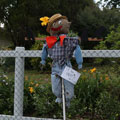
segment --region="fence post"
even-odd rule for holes
[[[20,57],[18,53],[18,55],[16,54],[17,55],[15,59],[15,78],[14,93],[14,116],[23,116],[23,99],[24,85],[24,57]],[[17,53],[22,52],[26,49],[23,47],[16,47],[16,53],[19,52]]]

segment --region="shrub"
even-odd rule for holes
[[[101,75],[103,74],[97,71],[96,72],[96,68],[92,69],[89,70],[91,71],[87,71],[83,72],[78,82],[75,87],[75,91],[76,99],[80,100],[79,101],[78,107],[79,106],[83,105],[82,106],[84,107],[80,108],[80,114],[84,114],[83,115],[87,112],[90,112],[94,114],[95,111],[94,110],[96,106],[95,103],[96,99],[97,99],[104,88],[104,75]]]
[[[104,41],[101,41],[99,45],[95,47],[95,49],[104,50],[119,50],[120,48],[120,25],[116,28],[113,26],[112,25],[110,29],[111,31],[107,36]],[[107,60],[107,63],[112,63],[109,61],[113,61],[113,59],[109,59],[105,58],[107,59],[99,58],[98,60],[97,58],[95,62],[99,63],[103,63],[101,64],[106,63]],[[116,59],[115,61],[119,64],[120,64],[120,61],[119,63],[120,59]]]
[[[34,94],[33,97],[34,101],[35,109],[37,112],[39,116],[46,117],[52,117],[54,118],[59,117],[59,119],[62,115],[62,113],[61,106],[60,106],[56,103],[55,102],[56,97],[53,95],[51,85],[49,84],[47,85],[41,85],[36,89]]]
[[[70,30],[68,34],[69,37],[74,37],[78,36],[78,33],[74,32],[71,30]]]
[[[41,68],[40,69],[40,64],[41,58],[31,58],[30,62],[33,68],[39,71]],[[35,44],[32,46],[31,50],[42,50],[44,42],[45,41],[35,41]],[[45,65],[43,70],[46,71],[46,70],[50,70],[51,68],[51,60],[49,57],[46,61],[46,65]]]
[[[101,41],[99,45],[94,48],[99,49],[108,49],[113,50],[118,49],[119,51],[120,47],[120,40],[119,42],[120,38],[120,25],[116,28],[113,26],[112,25],[110,29],[111,31],[107,36],[104,41]]]
[[[16,58],[0,58],[0,67],[5,71],[14,71],[15,59]],[[3,50],[12,50],[9,48],[3,48]]]
[[[80,119],[80,117],[84,118],[88,118],[93,120],[104,119],[108,119],[113,120],[120,116],[119,114],[120,112],[120,87],[119,83],[120,83],[119,78],[110,77],[109,75],[99,71],[94,68],[94,69],[87,70],[83,70],[83,71],[80,78],[75,86],[75,96],[73,100],[71,101],[71,105],[69,109],[67,109],[67,118],[74,119],[72,118]],[[48,84],[47,82],[43,83],[43,81],[38,81],[33,78],[29,80],[29,76],[25,76],[24,89],[24,115],[31,116],[41,117],[54,118],[62,118],[62,104],[58,105],[60,104],[55,103],[55,99],[56,99],[55,95],[53,95],[51,85],[49,80]],[[13,80],[8,79],[6,75],[3,74],[5,73],[1,73],[0,82],[0,114],[12,114],[13,112],[13,98],[14,84]]]
[[[119,117],[117,116],[120,116],[120,102],[119,102],[117,97],[118,96],[114,97],[109,93],[107,91],[103,91],[105,92],[102,92],[96,102],[96,110],[97,116],[98,114],[100,118],[104,120],[104,119],[115,120]]]
[[[112,77],[107,74],[104,74],[98,70],[94,69],[87,70],[83,70],[83,72],[75,87],[75,97],[71,104],[70,111],[68,114],[68,116],[75,116],[79,115],[80,116],[89,118],[93,119],[98,120],[97,116],[100,115],[99,111],[103,111],[102,112],[102,113],[106,113],[105,116],[103,115],[103,118],[107,116],[106,109],[109,110],[109,107],[108,109],[103,107],[103,109],[98,108],[100,109],[99,110],[97,108],[99,107],[98,103],[98,101],[101,101],[101,108],[103,104],[103,106],[107,106],[107,101],[102,103],[102,101],[101,94],[105,92],[104,91],[110,94],[111,99],[113,98],[117,98],[113,100],[114,103],[112,104],[111,104],[113,107],[115,103],[116,106],[116,108],[112,111],[112,107],[111,110],[114,114],[115,113],[118,115],[119,112],[114,112],[119,110],[119,107],[117,109],[117,105],[119,106],[119,99],[118,99],[120,96],[119,92],[120,90],[119,84],[119,80],[115,80],[115,78],[110,78]],[[97,113],[96,114],[96,110],[98,110]],[[110,114],[109,112],[108,114]],[[115,114],[112,116],[114,116]],[[98,116],[101,117],[102,115],[101,116]],[[114,80],[111,80],[112,79]],[[109,103],[109,100],[108,101]]]
[[[9,80],[7,76],[4,74],[6,73],[0,72],[0,114],[12,114],[13,112],[13,101],[14,97],[13,92],[14,94],[14,89],[13,80]]]

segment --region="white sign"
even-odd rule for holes
[[[65,79],[66,80],[67,80],[72,83],[75,84],[76,84],[81,74],[73,69],[67,66],[66,66],[61,75],[61,77]]]

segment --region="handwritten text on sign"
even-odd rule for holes
[[[74,84],[76,84],[80,76],[80,73],[67,66],[66,66],[61,75],[61,77],[65,79]]]

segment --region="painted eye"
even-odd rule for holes
[[[55,21],[52,26],[54,27],[55,25]]]
[[[63,22],[60,20],[59,19],[58,24],[61,24]]]

